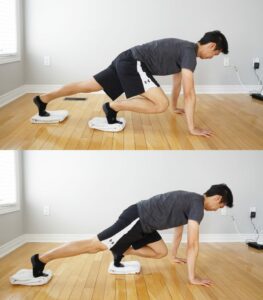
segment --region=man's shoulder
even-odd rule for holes
[[[164,43],[171,43],[180,45],[185,46],[193,46],[196,44],[190,41],[178,38],[172,37],[165,37],[167,38],[162,38],[153,40],[148,42],[146,42],[146,44],[157,43],[161,44]]]
[[[191,192],[183,190],[172,190],[174,191],[170,191],[163,194],[163,195],[168,196],[180,197],[184,198],[182,197],[190,197],[192,194],[192,196],[197,195],[198,195],[198,194]]]
[[[195,48],[196,44],[196,43],[193,42],[188,40],[177,38],[169,38],[166,40],[170,40],[175,43],[182,46],[183,47]]]
[[[179,197],[186,198],[190,200],[202,200],[203,198],[203,196],[195,192],[187,191],[183,190],[173,191],[174,195],[175,195]]]

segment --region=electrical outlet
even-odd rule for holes
[[[229,67],[230,65],[230,58],[227,56],[225,56],[224,59],[224,67]]]
[[[253,68],[256,69],[254,70],[259,69],[260,65],[260,59],[257,57],[253,59]]]
[[[49,216],[50,214],[50,206],[44,206],[43,210],[43,214],[46,216]]]
[[[256,207],[250,207],[250,218],[255,218],[256,216]]]
[[[51,64],[50,56],[44,56],[44,66],[50,66]]]

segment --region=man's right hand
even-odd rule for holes
[[[190,283],[194,285],[200,285],[208,287],[209,287],[214,283],[211,280],[207,279],[193,278],[195,279],[191,279],[191,281],[189,278]]]
[[[187,260],[183,258],[175,257],[173,257],[172,260],[173,263],[184,264],[188,263],[187,262]]]
[[[190,130],[189,130],[192,135],[200,136],[211,137],[213,133],[210,129],[203,129],[199,128],[195,128]]]

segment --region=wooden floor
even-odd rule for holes
[[[28,121],[36,111],[32,103],[33,94],[28,94],[0,109],[0,149],[59,149],[122,150],[163,150],[180,149],[184,150],[201,149],[230,149],[237,150],[242,149],[263,150],[263,103],[252,99],[246,95],[198,95],[196,121],[199,126],[212,129],[215,133],[215,137],[207,138],[191,136],[187,130],[185,117],[173,113],[171,109],[159,115],[148,115],[126,112],[118,114],[127,119],[127,128],[121,133],[112,133],[100,132],[89,128],[87,124],[88,120],[96,116],[103,116],[101,105],[109,99],[104,95],[88,95],[87,102],[70,102],[59,99],[49,105],[49,110],[68,109],[71,115],[64,123],[55,125],[33,125]]]
[[[111,258],[110,251],[93,255],[84,255],[76,257],[58,260],[51,263],[47,266],[54,272],[54,277],[47,286],[37,287],[13,286],[9,283],[8,277],[21,268],[30,268],[29,257],[36,252],[42,252],[55,246],[55,244],[28,243],[0,260],[0,299],[24,299],[28,300],[49,299],[72,299],[76,300],[83,299],[93,299],[104,300],[118,299],[123,300],[128,299],[154,299],[158,300],[175,299],[188,300],[195,299],[199,300],[208,299],[225,299],[252,300],[263,299],[263,266],[262,253],[253,249],[248,249],[246,245],[238,243],[226,244],[219,243],[209,244],[201,244],[197,272],[200,276],[211,279],[215,282],[214,286],[208,288],[188,284],[186,265],[175,265],[170,262],[169,256],[160,260],[148,259],[140,259],[131,256],[126,259],[136,259],[140,261],[142,266],[142,272],[138,275],[111,275],[106,272]],[[184,244],[179,254],[183,255],[185,246]]]

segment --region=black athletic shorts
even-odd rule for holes
[[[137,205],[136,204],[131,206],[124,210],[117,221],[110,227],[98,234],[98,239],[110,249],[113,253],[121,255],[131,246],[135,249],[138,249],[143,247],[150,243],[158,241],[162,239],[159,233],[155,231],[148,233],[143,232],[143,231],[139,217]]]
[[[102,71],[94,76],[95,80],[102,86],[106,94],[113,100],[117,99],[122,93],[125,93],[126,97],[129,98],[139,95],[145,92],[149,89],[153,87],[158,87],[160,86],[148,69],[144,63],[136,60],[133,56],[131,50],[127,50],[119,55],[111,64],[108,68]]]

